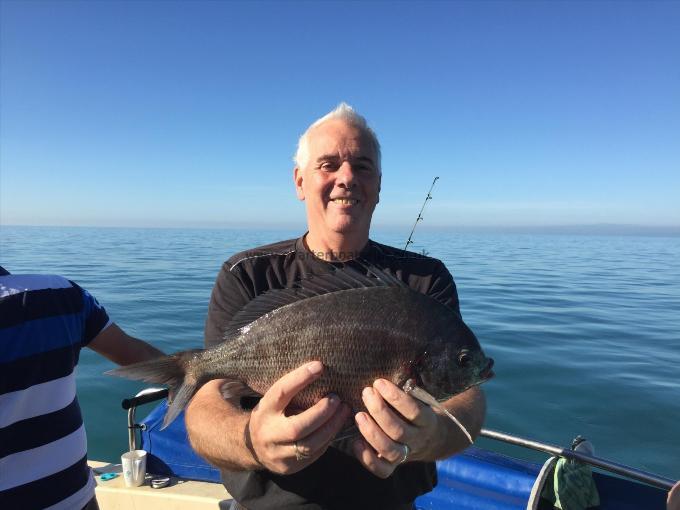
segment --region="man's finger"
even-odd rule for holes
[[[350,407],[342,403],[335,413],[322,425],[304,438],[297,441],[298,448],[304,453],[316,458],[321,456],[345,424],[351,412]]]
[[[362,398],[366,408],[382,433],[387,435],[391,439],[399,443],[409,442],[415,432],[415,428],[398,413],[394,411],[377,391],[373,388],[367,386],[362,393]]]
[[[388,403],[409,422],[417,426],[420,425],[419,418],[421,417],[423,404],[407,394],[397,386],[388,380],[383,379],[379,379],[374,382],[373,387],[387,403]]]
[[[403,447],[400,443],[395,441],[386,434],[375,422],[372,417],[362,412],[355,414],[355,420],[360,432],[364,439],[373,449],[378,457],[392,463],[396,462],[403,457]]]
[[[259,404],[260,408],[272,410],[276,412],[283,412],[297,394],[317,379],[321,374],[323,370],[323,364],[319,361],[312,361],[284,375],[271,386],[261,399]]]
[[[285,440],[293,441],[299,438],[303,438],[311,434],[322,426],[327,422],[336,414],[341,403],[337,395],[332,394],[323,398],[313,406],[306,410],[298,414],[288,417],[286,426],[290,435]]]
[[[364,440],[359,439],[353,442],[353,448],[355,456],[364,467],[375,475],[381,478],[386,478],[390,476],[394,470],[396,466],[379,457]]]

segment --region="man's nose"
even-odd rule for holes
[[[348,161],[344,161],[341,165],[336,174],[337,184],[341,187],[350,188],[355,186],[355,174],[354,170],[352,166]]]

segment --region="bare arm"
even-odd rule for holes
[[[253,470],[261,468],[252,453],[247,447],[245,442],[246,430],[250,417],[250,412],[243,411],[236,402],[223,400],[220,390],[223,380],[212,380],[201,387],[191,400],[186,410],[185,417],[186,428],[190,442],[194,450],[212,464],[222,468],[233,470]]]
[[[283,475],[299,471],[318,459],[326,450],[349,416],[349,407],[340,403],[338,396],[330,395],[323,398],[313,406],[301,413],[288,415],[287,408],[294,396],[321,375],[324,366],[319,362],[310,362],[288,373],[272,385],[252,412],[244,412],[235,402],[224,401],[220,392],[221,381],[211,381],[198,391],[190,403],[185,416],[189,439],[196,452],[213,464],[230,470],[245,470],[266,469]],[[298,459],[296,453],[303,456]]]
[[[483,425],[486,413],[486,400],[484,392],[478,385],[464,392],[453,397],[444,403],[444,407],[464,425],[474,440],[479,434]],[[430,442],[430,448],[422,453],[422,460],[437,460],[445,458],[460,452],[470,446],[468,439],[456,424],[448,417],[435,409],[437,420],[437,431],[441,433],[440,436],[437,432]]]
[[[377,380],[372,387],[364,390],[363,397],[368,413],[357,413],[355,419],[363,438],[354,443],[355,455],[366,468],[378,476],[385,478],[391,475],[404,457],[404,444],[408,445],[410,452],[407,460],[431,461],[447,457],[463,450],[471,444],[460,429],[451,419],[414,399],[389,381]],[[444,403],[444,407],[462,423],[474,438],[479,434],[485,417],[486,403],[483,391],[478,387],[473,387],[463,393],[453,397]]]
[[[87,346],[99,354],[120,365],[125,365],[157,358],[165,354],[151,345],[143,341],[130,336],[114,323],[112,323],[98,334]]]

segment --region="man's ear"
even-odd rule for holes
[[[297,165],[294,169],[294,181],[296,189],[296,194],[299,200],[304,201],[305,197],[302,185],[304,179],[303,172]]]

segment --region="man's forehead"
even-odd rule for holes
[[[341,120],[332,120],[318,126],[309,133],[309,144],[315,158],[327,153],[336,155],[343,152],[351,152],[355,157],[360,155],[366,157],[375,158],[375,149],[371,138],[365,131],[358,127],[349,124]]]

